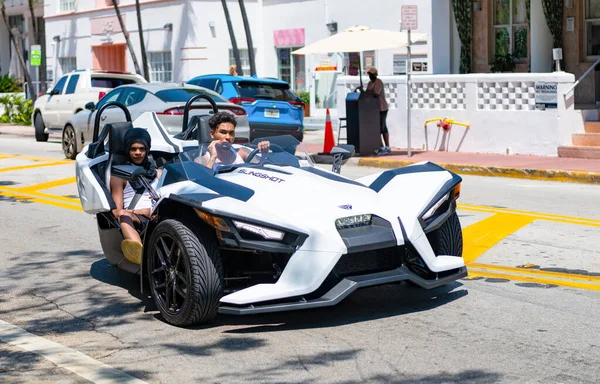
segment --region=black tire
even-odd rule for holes
[[[462,257],[463,249],[463,238],[461,225],[457,213],[455,212],[437,229],[427,234],[427,237],[436,255],[445,255]]]
[[[50,134],[44,133],[45,126],[44,125],[42,116],[40,112],[37,112],[34,117],[34,121],[35,135],[36,141],[40,142],[44,142],[48,141],[49,135]]]
[[[62,133],[62,147],[64,154],[66,158],[74,160],[78,154],[77,149],[77,139],[76,134],[74,128],[70,125],[66,125]]]
[[[176,220],[165,220],[159,224],[153,232],[148,244],[147,259],[147,273],[153,298],[163,317],[168,323],[178,326],[186,326],[208,322],[217,315],[220,299],[223,293],[224,278],[222,260],[215,240],[206,234],[197,234],[181,222]]]

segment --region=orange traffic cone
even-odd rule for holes
[[[334,137],[329,108],[327,108],[326,113],[325,133],[323,153],[328,155],[331,151],[331,150],[335,145]]]

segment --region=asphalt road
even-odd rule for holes
[[[600,212],[597,208],[600,186],[482,177],[464,177],[459,213],[465,236],[465,260],[469,262],[470,277],[429,292],[403,284],[359,290],[334,308],[245,317],[219,315],[210,325],[184,329],[164,324],[150,298],[140,291],[138,278],[111,267],[103,258],[93,217],[77,210],[73,162],[63,162],[60,145],[1,135],[0,140],[0,284],[0,382],[27,383],[134,382],[134,378],[150,383],[186,383],[190,382],[345,383],[377,382],[416,383],[596,383],[600,381],[600,260]],[[346,165],[342,173],[355,178],[378,170]]]

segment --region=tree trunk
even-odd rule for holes
[[[134,64],[135,72],[141,75],[141,71],[138,63],[136,55],[130,40],[129,34],[123,21],[121,13],[116,0],[112,0],[113,5],[120,25],[122,32],[124,36]]]
[[[27,82],[29,92],[32,102],[36,101],[37,96],[33,87],[30,74],[27,67],[23,57],[22,53],[19,48],[21,48],[16,44],[21,44],[20,38],[20,34],[17,36],[15,36],[9,25],[8,18],[6,13],[6,9],[3,0],[0,4],[1,4],[0,11],[2,15],[3,20],[8,30],[9,34],[9,39],[15,47],[15,51],[18,57],[19,62],[23,70],[26,82]]]
[[[239,3],[242,16],[244,25],[247,42],[248,48],[248,53],[250,64],[251,75],[256,75],[256,70],[254,50],[253,46],[251,33],[247,15],[244,3],[244,0],[239,0]]]
[[[144,77],[149,83],[150,77],[147,58],[145,45],[142,26],[141,15],[140,5],[139,0],[136,0],[136,9],[138,28],[138,33],[139,35],[141,52]]]
[[[226,1],[228,0],[221,0],[226,20],[231,41],[234,58],[237,69],[238,75],[243,76],[243,71],[241,62],[240,55],[235,36],[232,23]]]
[[[41,59],[40,74],[40,91],[42,95],[46,93],[47,89],[47,66],[45,36],[45,22],[38,23],[38,41],[40,42],[42,55]]]

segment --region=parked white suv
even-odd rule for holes
[[[86,104],[90,102],[96,103],[107,93],[117,86],[138,83],[147,83],[143,77],[137,74],[122,72],[84,69],[86,70],[77,70],[62,76],[51,91],[35,100],[32,122],[35,129],[35,136],[37,141],[47,141],[50,130],[62,130],[65,125],[65,121],[71,116],[84,109]]]

